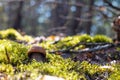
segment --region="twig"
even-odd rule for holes
[[[120,8],[115,6],[107,0],[104,0],[105,4],[106,3],[111,7],[119,11],[120,11]]]
[[[19,2],[20,1],[25,1],[23,0],[0,0],[2,2],[11,2],[15,1]]]
[[[10,60],[7,50],[6,46],[5,48],[5,52],[7,59],[8,63],[10,63]]]
[[[80,45],[91,46],[103,45],[108,44],[112,44],[110,43],[91,43],[79,42],[79,43],[69,48],[70,49],[68,50],[73,49],[78,46]]]
[[[91,19],[84,19],[76,17],[73,17],[60,15],[60,16],[62,19],[73,20],[81,21],[88,22],[93,20]]]
[[[67,49],[68,50],[62,50],[54,51],[50,51],[50,53],[62,52],[63,53],[72,53],[79,54],[88,52],[92,52],[101,50],[105,50],[109,48],[116,47],[120,46],[120,43],[115,44],[109,43],[110,44],[100,45],[93,48],[86,48],[81,50],[75,51],[71,51]],[[97,44],[97,43],[96,42],[96,44]]]

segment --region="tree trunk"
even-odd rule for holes
[[[76,11],[74,12],[70,11],[70,14],[69,12],[68,17],[72,17],[69,19],[68,20],[65,25],[67,28],[66,27],[67,31],[66,29],[66,35],[75,35],[76,33],[76,29],[78,28],[79,24],[80,21],[75,18],[80,18],[81,14],[81,11],[82,7],[80,6],[74,6],[76,7]],[[76,3],[81,3],[83,1],[77,0],[76,1]]]
[[[22,28],[22,23],[21,25],[22,21],[22,13],[23,3],[25,2],[21,1],[19,2],[19,6],[16,10],[16,15],[15,22],[13,24],[13,28],[17,30]]]
[[[86,22],[85,26],[86,28],[85,29],[87,30],[85,30],[87,34],[90,34],[91,32],[92,22],[93,14],[93,10],[94,0],[89,1],[90,4],[89,5],[89,11],[88,9],[89,16],[86,18],[90,21]]]
[[[22,10],[24,1],[11,1],[10,3],[9,1],[8,10],[8,15],[9,17],[8,24],[11,28],[12,27],[17,30],[20,29],[21,31],[22,27]]]
[[[56,3],[54,3],[54,5],[55,7],[52,9],[51,13],[52,15],[51,16],[50,19],[51,19],[51,30],[50,31],[52,30],[56,30],[51,32],[54,34],[54,33],[58,33],[61,32],[62,33],[62,31],[61,31],[62,27],[63,27],[66,21],[66,19],[64,19],[61,16],[67,16],[68,13],[68,5],[67,4],[63,4],[64,2],[67,3],[67,1],[62,0],[63,2],[60,3],[56,1]],[[63,32],[64,32],[64,31]]]

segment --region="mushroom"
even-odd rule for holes
[[[46,53],[45,49],[39,46],[32,46],[28,51],[28,56],[30,60],[31,60],[35,59],[36,61],[41,62],[42,61],[43,63],[46,59]]]
[[[113,22],[113,28],[116,33],[116,35],[117,39],[116,39],[119,43],[120,41],[120,16],[119,16],[115,18]]]

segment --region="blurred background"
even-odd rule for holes
[[[84,34],[84,33],[92,35],[101,34],[108,35],[106,36],[114,37],[114,32],[112,29],[112,23],[115,17],[120,14],[120,0],[0,0],[0,30],[9,28],[13,28],[20,31],[25,32],[25,34],[31,35],[34,36],[38,36],[45,35],[43,36],[56,35],[67,35],[65,36],[71,35]]]

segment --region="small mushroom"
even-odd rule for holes
[[[116,38],[117,38],[115,41],[116,43],[116,40],[119,42],[120,42],[120,16],[119,16],[115,18],[113,22],[113,28],[116,33]]]
[[[34,59],[39,62],[42,61],[43,63],[46,59],[46,53],[45,49],[39,46],[33,46],[29,49],[28,54],[28,56],[30,60],[33,60]]]

